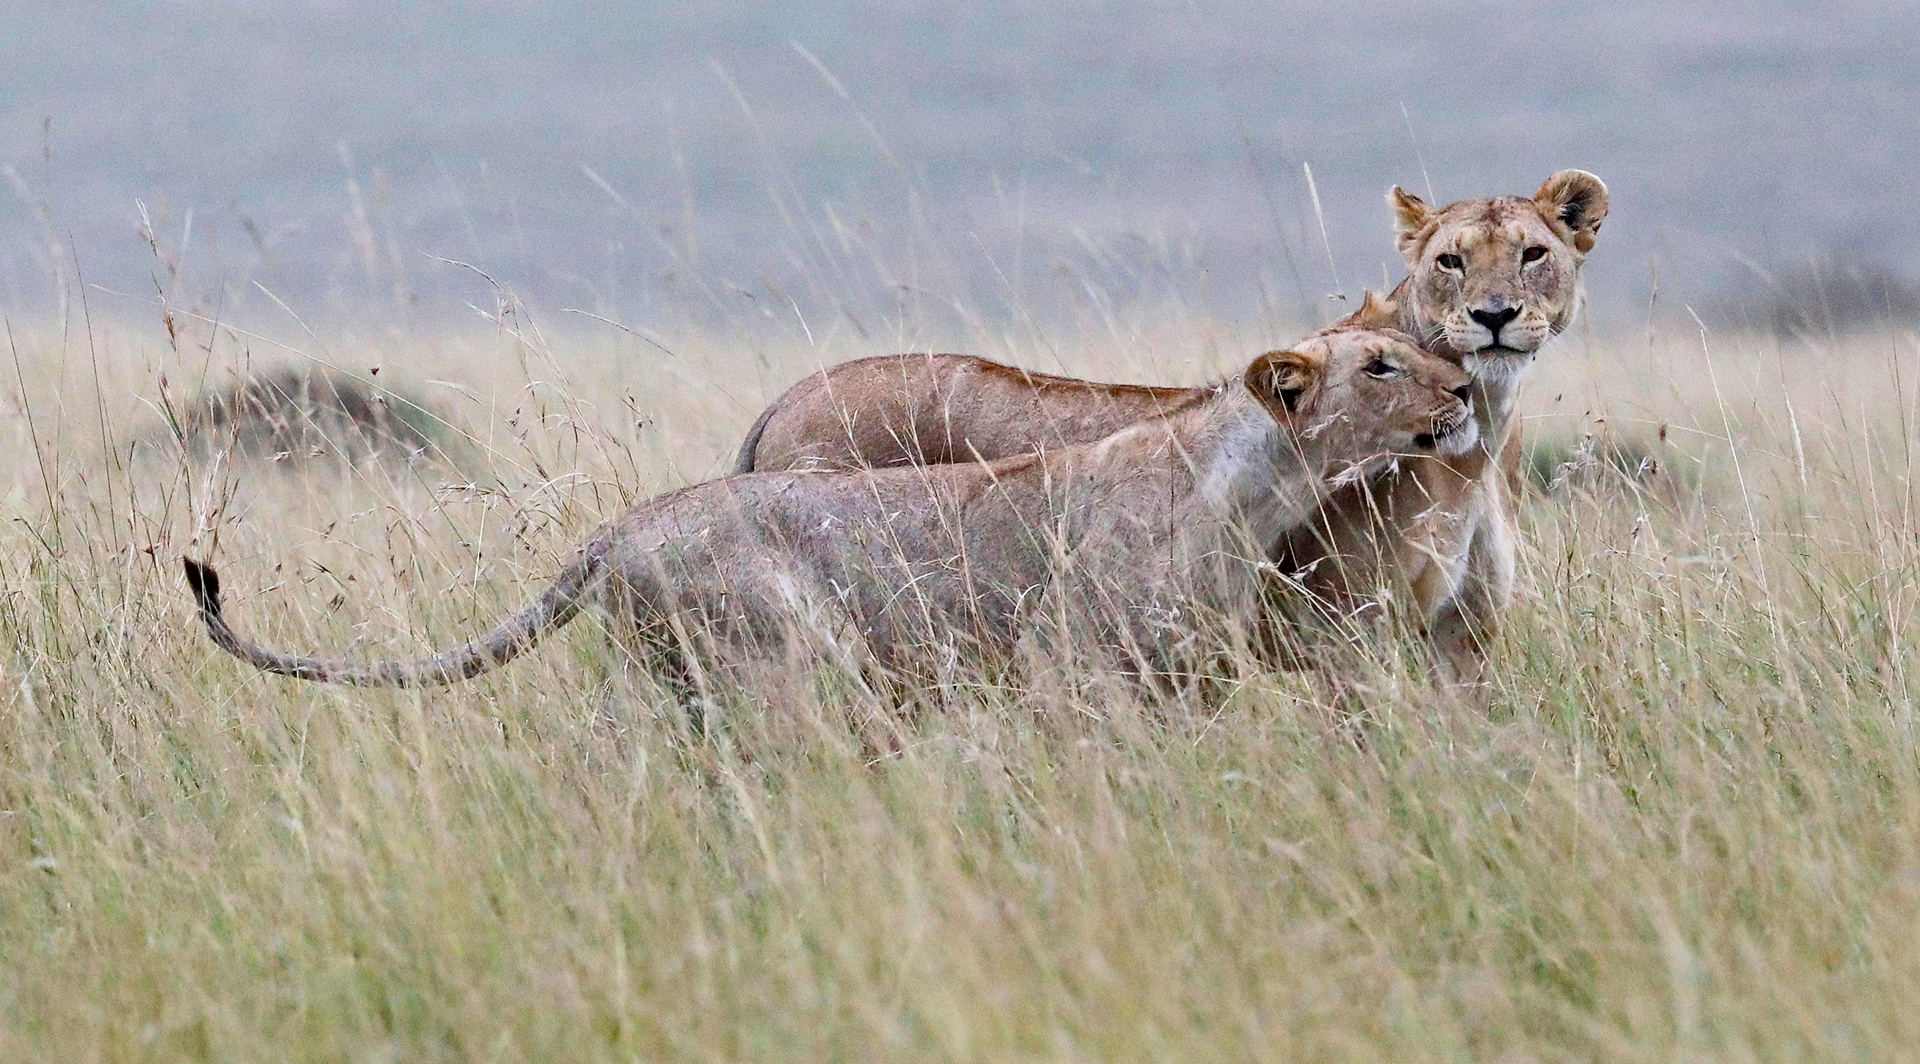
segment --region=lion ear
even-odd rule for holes
[[[1389,192],[1387,198],[1395,213],[1395,225],[1400,249],[1411,259],[1411,250],[1436,213],[1425,201],[1396,185]]]
[[[1554,174],[1543,183],[1534,198],[1537,209],[1550,222],[1564,227],[1571,232],[1574,246],[1582,255],[1591,250],[1609,206],[1609,194],[1605,185],[1596,175],[1577,169],[1567,169]]]
[[[1367,291],[1360,308],[1353,313],[1349,319],[1350,323],[1368,329],[1400,329],[1399,305],[1379,292]]]
[[[1247,387],[1264,404],[1278,416],[1296,414],[1303,397],[1319,382],[1324,368],[1324,355],[1307,350],[1291,349],[1261,354],[1249,367],[1244,377]]]

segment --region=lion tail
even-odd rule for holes
[[[457,647],[414,660],[358,663],[278,653],[260,646],[237,633],[223,616],[218,573],[213,568],[183,557],[186,578],[212,642],[226,652],[264,671],[310,681],[360,686],[419,686],[448,684],[468,679],[508,662],[578,616],[589,594],[606,576],[607,552],[590,543],[539,596],[487,633]]]
[[[738,475],[755,472],[756,468],[758,446],[770,422],[783,405],[784,395],[765,408],[752,424],[740,447],[732,473]]]

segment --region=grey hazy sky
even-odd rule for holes
[[[1117,290],[1183,285],[1227,319],[1252,315],[1263,286],[1282,313],[1321,314],[1337,279],[1349,291],[1399,271],[1381,195],[1394,182],[1441,198],[1531,190],[1553,169],[1579,165],[1608,180],[1615,204],[1590,272],[1597,318],[1624,328],[1643,314],[1656,258],[1668,299],[1707,299],[1742,275],[1829,251],[1878,261],[1912,277],[1920,231],[1907,190],[1920,158],[1920,5],[1892,2],[1653,3],[1023,3],[693,4],[266,2],[23,4],[0,30],[0,304],[45,304],[50,241],[75,249],[89,280],[121,292],[152,293],[155,267],[139,230],[142,201],[170,254],[185,246],[180,296],[239,316],[264,308],[255,280],[311,313],[373,305],[420,315],[463,312],[478,282],[427,257],[469,260],[545,304],[587,307],[645,324],[667,306],[781,293],[811,311],[881,306],[903,283],[1001,308],[1065,264]],[[1333,262],[1310,206],[1301,164],[1313,166]]]

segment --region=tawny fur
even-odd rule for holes
[[[1121,428],[1187,403],[1193,389],[1098,383],[1032,372],[977,357],[953,354],[878,356],[837,365],[796,383],[760,416],[741,446],[734,473],[773,470],[874,468],[985,461],[1100,439]]]
[[[1202,608],[1252,619],[1260,569],[1285,532],[1309,516],[1337,481],[1364,476],[1397,454],[1464,450],[1478,439],[1462,369],[1418,350],[1405,335],[1346,328],[1315,335],[1289,351],[1263,354],[1239,377],[1189,394],[1163,417],[1135,424],[1104,440],[990,462],[875,470],[751,473],[670,493],[640,504],[596,530],[546,591],[492,631],[457,648],[416,660],[359,664],[289,655],[265,649],[236,633],[222,614],[217,574],[188,560],[187,575],[213,642],[257,668],[309,680],[366,685],[417,685],[462,680],[510,660],[585,610],[606,616],[644,663],[671,671],[776,659],[791,651],[793,634],[827,634],[837,645],[863,644],[880,664],[909,666],[925,652],[983,662],[1010,652],[1032,613],[1099,607],[1094,626],[1110,643],[1138,648],[1163,634],[1132,619],[1165,608]]]
[[[1541,345],[1571,323],[1579,304],[1579,274],[1608,210],[1608,193],[1600,179],[1577,169],[1552,175],[1532,197],[1471,198],[1437,210],[1397,188],[1389,194],[1409,275],[1385,301],[1371,299],[1341,324],[1398,328],[1472,372],[1481,446],[1462,456],[1422,458],[1332,496],[1318,520],[1289,536],[1279,555],[1331,611],[1352,614],[1387,593],[1411,600],[1452,678],[1476,683],[1484,673],[1486,641],[1512,594],[1515,538],[1514,497],[1521,455],[1514,409],[1521,380]],[[958,461],[973,453],[994,457],[1091,440],[1180,402],[1183,390],[1102,384],[1034,374],[961,355],[905,355],[861,360],[828,369],[796,385],[761,414],[735,469],[844,468]],[[1500,325],[1497,339],[1477,312]]]

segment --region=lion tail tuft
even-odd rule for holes
[[[221,616],[220,583],[218,573],[213,567],[183,556],[182,560],[188,585],[201,612],[215,618]]]

